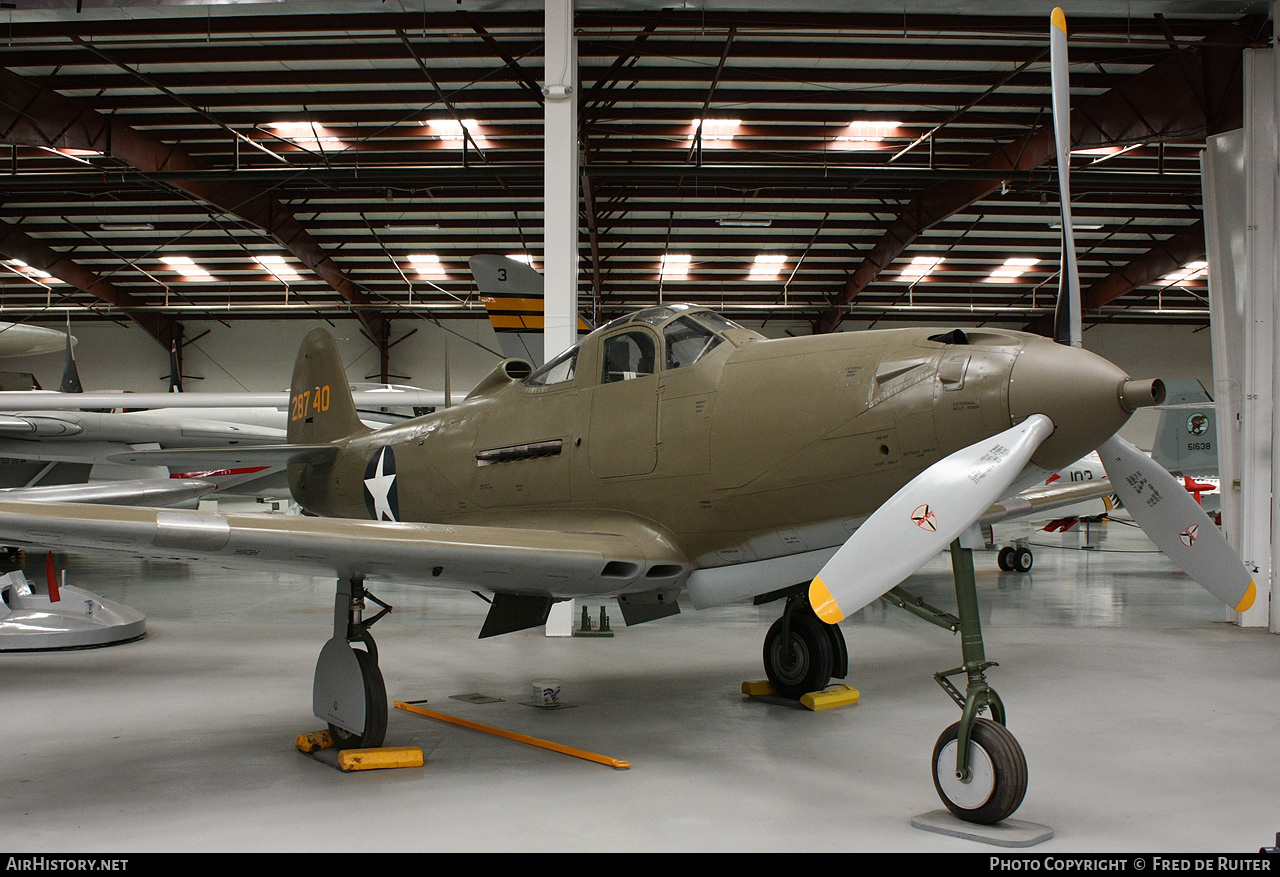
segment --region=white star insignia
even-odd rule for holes
[[[396,476],[394,472],[387,474],[385,470],[388,449],[384,447],[380,453],[377,465],[377,473],[374,477],[365,479],[363,483],[374,502],[374,520],[386,520],[395,521],[396,517],[390,505],[390,492],[394,484]]]

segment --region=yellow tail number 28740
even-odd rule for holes
[[[303,420],[317,412],[321,413],[329,411],[330,401],[330,385],[323,385],[292,396],[291,401],[291,421]]]

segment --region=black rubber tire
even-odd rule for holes
[[[1025,573],[1030,571],[1034,562],[1034,558],[1033,553],[1027,548],[1023,547],[1016,550],[1011,559],[1012,566],[1013,570],[1019,573]]]
[[[832,638],[824,623],[809,611],[797,611],[792,613],[790,620],[790,634],[791,648],[787,649],[782,636],[784,619],[780,618],[771,626],[764,641],[763,660],[767,676],[775,692],[785,697],[797,699],[807,693],[824,689],[830,682],[834,664]]]
[[[1013,571],[1012,558],[1014,552],[1013,548],[1007,546],[1000,549],[997,556],[997,564],[1000,570],[1005,571]]]
[[[950,812],[961,820],[979,824],[991,824],[1002,821],[1016,811],[1023,801],[1028,786],[1028,770],[1025,756],[1018,742],[1004,726],[988,719],[979,718],[974,721],[970,746],[980,748],[990,759],[995,779],[990,795],[979,805],[967,808],[949,799],[939,780],[939,759],[944,748],[958,737],[959,722],[952,724],[940,736],[934,748],[931,767],[936,791]]]
[[[364,687],[366,723],[364,733],[357,735],[330,723],[328,727],[336,750],[379,748],[384,743],[388,722],[388,705],[385,684],[377,662],[367,651],[353,649],[359,662]]]

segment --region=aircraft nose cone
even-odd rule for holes
[[[1028,344],[1018,356],[1011,370],[1009,400],[1011,418],[1016,423],[1035,413],[1046,414],[1056,426],[1054,434],[1040,446],[1032,462],[1046,469],[1060,469],[1090,452],[1118,431],[1135,409],[1163,402],[1164,388],[1159,381],[1134,381],[1119,367],[1096,354],[1043,339],[1036,339]]]

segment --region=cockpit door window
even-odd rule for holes
[[[654,374],[656,370],[656,344],[654,338],[646,332],[633,331],[611,337],[604,341],[603,348],[601,384],[630,380]]]

